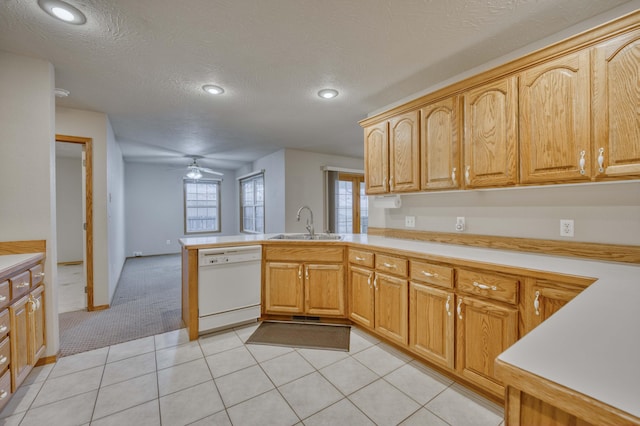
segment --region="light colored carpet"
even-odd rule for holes
[[[126,260],[110,309],[93,312],[79,311],[60,314],[60,355],[64,356],[108,346],[127,341],[183,328],[181,316],[181,259],[180,254],[131,258]]]

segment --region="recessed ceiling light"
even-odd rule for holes
[[[225,90],[221,87],[216,85],[205,85],[201,88],[203,88],[203,90],[210,94],[217,95],[223,94]]]
[[[70,24],[79,25],[86,23],[86,17],[79,9],[61,0],[38,0],[39,6],[48,14],[58,19]]]
[[[323,89],[318,92],[318,96],[325,99],[331,99],[336,97],[339,93],[337,90],[333,89]]]
[[[68,90],[60,88],[55,88],[54,93],[56,97],[61,97],[59,98],[68,97],[70,93]]]

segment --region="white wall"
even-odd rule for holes
[[[109,220],[109,214],[122,214],[122,205],[113,205],[113,192],[110,210],[108,212],[108,175],[114,183],[117,203],[118,173],[122,173],[117,160],[119,150],[112,134],[109,130],[110,126],[108,118],[105,113],[58,107],[56,111],[55,133],[65,135],[92,138],[93,156],[93,260],[94,282],[94,306],[110,304],[124,259],[113,258],[110,254],[125,250],[119,247],[109,248],[111,244],[123,244],[122,238],[109,241],[121,232],[115,227],[122,226],[123,219]],[[109,154],[113,155],[111,165],[113,169],[108,172]]]
[[[280,150],[253,162],[253,169],[246,172],[264,169],[265,191],[265,233],[274,233],[285,232],[286,227],[285,222],[286,213],[285,208],[285,150]],[[238,174],[240,175],[244,174],[244,170]]]
[[[468,234],[491,235],[635,245],[640,245],[640,182],[630,183],[562,185],[505,189],[496,189],[422,193],[402,196],[402,207],[398,209],[384,209],[375,207],[374,197],[369,197],[369,227],[404,229],[405,216],[416,216],[416,230],[454,232],[455,216],[465,216]],[[633,11],[640,7],[640,0],[635,0],[490,62],[427,88],[420,92],[379,109],[369,115],[373,115],[511,60]],[[575,223],[575,237],[559,237],[560,219],[573,219]]]
[[[180,252],[179,238],[184,238],[183,179],[186,169],[176,169],[172,166],[143,163],[125,162],[126,256],[133,256],[133,251],[141,251],[145,256]],[[231,170],[218,170],[225,174],[221,186],[221,233],[194,234],[190,236],[217,236],[238,234],[238,199],[235,172]],[[170,244],[166,245],[166,240],[170,240]]]
[[[108,275],[108,289],[109,301],[111,301],[115,292],[122,270],[125,259],[125,200],[124,163],[120,147],[116,140],[110,121],[107,116],[107,211]]]
[[[56,180],[57,254],[58,262],[71,262],[83,260],[82,199],[84,195],[82,187],[82,158],[62,157],[57,156],[55,166]],[[81,151],[81,145],[76,146]]]
[[[56,233],[55,168],[54,164],[55,154],[54,131],[55,127],[54,106],[54,70],[51,64],[42,60],[20,56],[0,51],[0,138],[0,241],[33,240],[46,240],[45,286],[46,356],[53,356],[59,351],[59,340],[57,298],[57,267]]]
[[[306,216],[302,217],[300,223],[296,219],[296,214],[299,208],[305,205],[309,206],[314,214],[314,225],[317,232],[325,231],[324,226],[325,209],[324,204],[324,166],[330,166],[364,170],[364,162],[362,158],[356,158],[322,154],[290,149],[285,150],[286,177],[285,232],[306,232]]]

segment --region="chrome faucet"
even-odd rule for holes
[[[300,219],[301,211],[305,209],[309,211],[310,218],[307,219],[306,225],[306,229],[307,229],[309,233],[310,239],[313,239],[315,234],[313,222],[313,213],[310,207],[309,207],[305,205],[300,208],[297,212],[297,220],[299,223]]]

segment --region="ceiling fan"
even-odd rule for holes
[[[193,157],[191,164],[187,166],[188,171],[185,176],[187,178],[196,180],[203,177],[203,173],[221,176],[223,176],[223,173],[214,171],[214,170],[204,167],[199,166],[197,163],[197,157]]]

